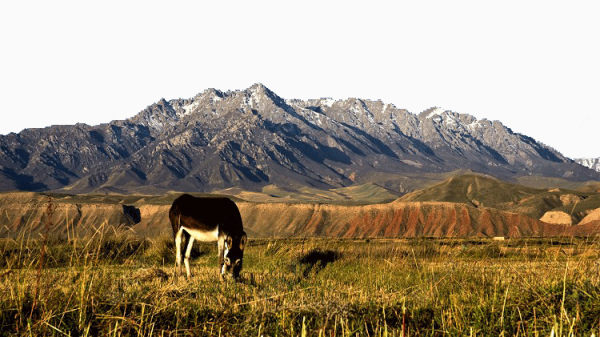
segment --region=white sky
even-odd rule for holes
[[[600,157],[597,134],[600,124],[600,109],[597,101],[600,96],[600,6],[593,1],[443,1],[369,2],[333,1],[218,1],[202,2],[162,1],[4,1],[0,3],[0,134],[18,132],[24,128],[81,122],[96,124],[129,117],[161,98],[191,97],[207,88],[243,89],[259,81],[284,98],[353,97],[379,99],[416,113],[433,106],[503,122],[515,131],[529,135],[572,157]]]

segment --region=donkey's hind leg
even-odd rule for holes
[[[221,235],[220,234],[217,241],[218,251],[218,261],[220,273],[220,279],[223,280],[224,274],[224,249],[225,249],[224,245],[225,237]]]

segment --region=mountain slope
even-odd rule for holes
[[[335,101],[328,99],[306,100],[284,100],[259,83],[245,90],[223,92],[211,88],[190,99],[161,100],[127,120],[92,126],[82,124],[25,130],[20,133],[0,136],[0,190],[42,190],[63,188],[70,192],[160,193],[168,190],[191,191],[207,191],[234,187],[258,192],[270,184],[293,191],[305,187],[328,189],[373,183],[400,195],[415,188],[408,181],[415,175],[438,175],[457,170],[470,170],[508,179],[524,176],[559,177],[577,181],[600,180],[600,174],[575,163],[554,150],[526,136],[515,133],[497,121],[478,120],[471,116],[434,108],[417,115],[383,102],[352,98]]]
[[[574,161],[584,166],[594,170],[600,172],[600,158],[580,158],[578,159],[574,159]]]
[[[398,200],[403,201],[431,201],[461,203],[469,204],[476,207],[482,206],[486,206],[498,208],[502,205],[509,203],[516,203],[525,198],[537,195],[545,191],[514,184],[507,183],[488,176],[470,174],[452,177],[436,185],[420,190],[405,195]]]

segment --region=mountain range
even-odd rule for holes
[[[163,193],[167,191],[211,191],[235,188],[251,191],[262,191],[271,188],[295,191],[304,188],[327,190],[363,184],[374,184],[396,196],[415,190],[415,182],[430,179],[440,181],[449,172],[464,170],[487,174],[512,182],[523,177],[541,177],[580,182],[600,179],[600,173],[583,166],[530,137],[514,132],[500,122],[481,119],[435,107],[416,114],[381,101],[352,98],[337,100],[327,98],[303,100],[282,98],[260,83],[245,89],[227,92],[209,89],[189,99],[162,99],[130,118],[93,126],[82,124],[54,126],[0,136],[0,191],[17,190],[41,191],[52,190],[74,193]]]

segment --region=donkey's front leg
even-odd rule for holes
[[[190,260],[191,253],[194,240],[194,237],[188,236],[187,241],[187,246],[185,254],[184,262],[186,270],[186,275],[189,280],[191,277],[190,264],[189,260]]]
[[[184,229],[180,228],[177,233],[175,237],[176,255],[176,275],[180,274],[182,273],[181,264],[181,259],[182,255],[181,246],[182,242],[183,230]]]
[[[224,262],[224,243],[225,239],[224,236],[219,236],[217,241],[218,247],[218,263],[220,271],[220,277],[222,281],[224,278],[224,267],[225,269]]]

